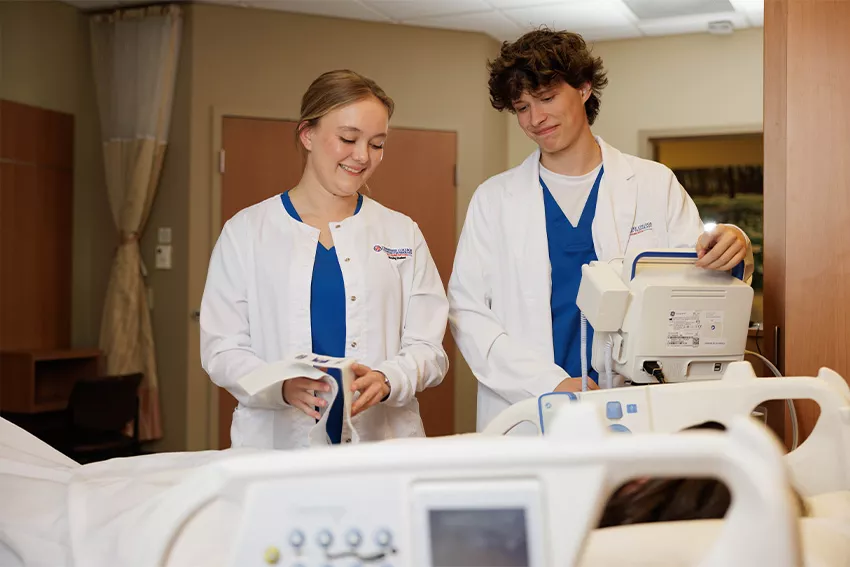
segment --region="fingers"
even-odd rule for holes
[[[327,403],[322,399],[307,395],[295,398],[290,405],[298,409],[307,415],[316,419],[320,419],[320,413],[314,408],[317,406],[324,407]]]
[[[587,384],[589,390],[598,390],[600,389],[596,381],[592,380],[593,379],[588,378]]]
[[[352,382],[351,389],[352,392],[361,391],[361,392],[376,382],[383,383],[384,376],[381,373],[372,371],[371,370],[366,374],[356,379]]]
[[[287,387],[297,390],[313,390],[323,392],[329,392],[332,387],[322,380],[317,380],[301,377],[299,378],[294,378],[289,380],[284,384],[291,384]]]
[[[718,261],[707,267],[710,269],[725,271],[731,270],[736,265],[745,257],[745,248],[739,243],[731,246]]]
[[[709,245],[710,247],[697,261],[695,265],[702,268],[716,270],[720,270],[734,259],[737,254],[743,250],[745,255],[745,247],[735,230],[728,229],[716,234]]]
[[[714,233],[710,240],[706,243],[706,247],[703,252],[695,264],[696,266],[704,268],[719,258],[725,251],[728,247],[730,243],[727,239],[727,233],[718,235]]]
[[[377,403],[381,399],[380,395],[382,390],[382,383],[371,383],[366,389],[362,391],[359,397],[353,402],[351,409],[351,416],[353,417]]]
[[[724,270],[731,269],[736,264],[735,259],[738,258],[738,263],[743,258],[746,250],[743,243],[733,233],[727,233],[703,260],[706,261],[705,268],[715,270]],[[709,261],[709,257],[716,249],[718,252],[715,259]]]
[[[360,377],[366,375],[371,372],[371,368],[362,364],[354,363],[351,368],[355,375],[355,376]]]
[[[318,392],[326,392],[330,391],[330,386],[322,381],[305,378],[294,378],[284,382],[283,389],[284,398],[289,405],[316,419],[320,419],[320,414],[316,408],[323,408],[327,406],[327,401],[315,395]]]
[[[716,237],[716,232],[703,232],[697,240],[695,248],[696,248],[698,259],[703,257],[707,251],[713,244]]]

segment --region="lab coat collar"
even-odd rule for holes
[[[600,136],[594,137],[601,148],[605,173],[602,178],[593,226],[594,243],[598,257],[608,259],[624,255],[635,213],[637,194],[635,174],[629,162],[620,151],[606,143]],[[539,181],[541,152],[538,148],[520,166],[513,170],[506,184],[507,194],[511,204],[510,210],[516,213],[517,225],[526,238],[514,238],[518,254],[529,250],[529,244],[548,251],[546,245],[545,216],[542,192]],[[607,235],[617,235],[614,240]]]

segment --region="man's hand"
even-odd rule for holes
[[[316,419],[320,419],[320,413],[314,408],[319,407],[324,407],[328,404],[324,399],[320,398],[315,395],[317,391],[322,392],[326,392],[330,391],[330,386],[322,381],[304,377],[288,379],[283,383],[282,388],[283,400],[290,405],[300,410],[306,414]]]
[[[353,417],[363,411],[381,402],[390,392],[390,388],[385,382],[385,375],[378,371],[373,370],[366,366],[358,363],[352,364],[352,369],[356,377],[351,386],[353,392],[359,391],[360,395],[353,403],[351,409],[351,416]]]
[[[698,239],[695,247],[698,255],[698,259],[695,265],[702,268],[721,271],[729,271],[745,259],[747,251],[747,241],[743,233],[735,227],[721,224],[716,226],[713,230],[704,232]]]
[[[554,392],[582,392],[582,378],[567,378],[560,383],[554,390]],[[588,377],[587,382],[588,390],[597,390],[600,388],[592,378]]]

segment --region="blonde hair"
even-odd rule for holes
[[[314,127],[320,119],[337,108],[371,97],[378,99],[387,109],[389,118],[391,118],[394,110],[394,102],[374,81],[351,70],[344,69],[331,71],[324,73],[314,80],[302,97],[300,116],[295,134],[297,143],[303,149],[300,140],[300,134],[306,128]]]

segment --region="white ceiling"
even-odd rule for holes
[[[201,2],[329,16],[352,19],[469,31],[483,32],[498,40],[513,40],[526,31],[542,25],[581,33],[588,40],[605,40],[706,32],[710,22],[729,21],[735,29],[763,26],[764,0],[194,0]],[[144,3],[140,0],[63,0],[84,10],[93,10]]]

